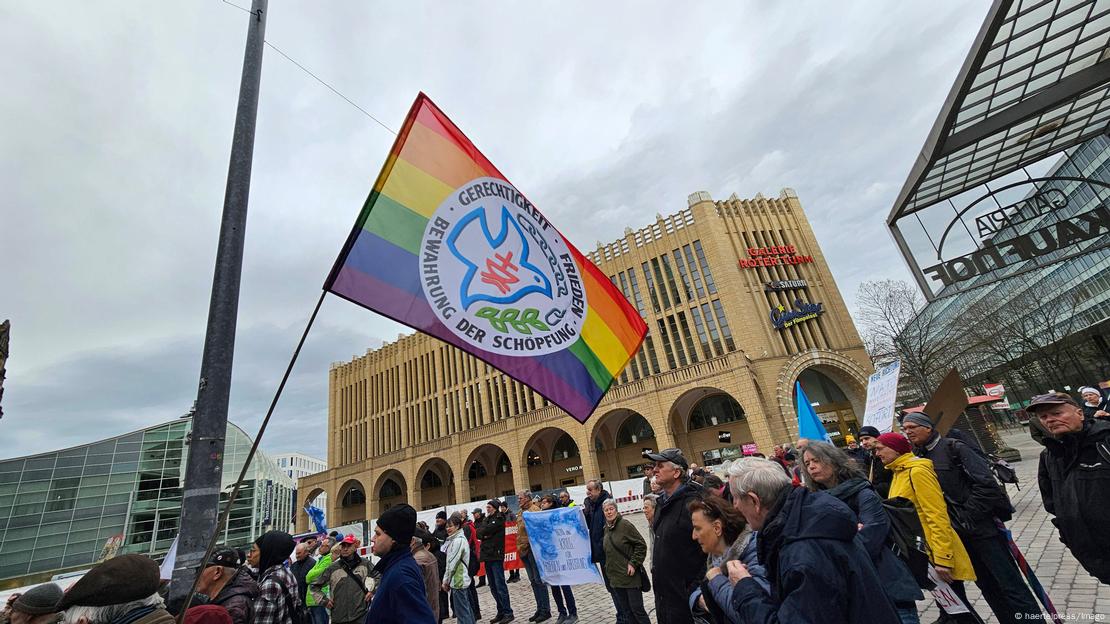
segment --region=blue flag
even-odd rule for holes
[[[799,437],[811,440],[830,442],[832,441],[825,427],[816,414],[808,398],[804,392],[799,382],[796,382],[796,408],[798,421]]]
[[[310,505],[305,508],[307,514],[320,534],[327,534],[328,530],[326,524],[324,511],[318,507]]]

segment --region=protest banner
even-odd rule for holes
[[[584,516],[578,508],[558,508],[539,512],[531,512],[523,515],[531,546],[541,577],[545,583],[553,586],[601,583],[602,579],[591,558],[591,544]]]
[[[516,522],[506,522],[505,526],[506,530],[505,535],[504,562],[503,568],[507,571],[521,569],[523,566],[522,561],[519,556],[516,543],[517,539],[518,530]]]
[[[893,428],[897,390],[900,371],[900,361],[896,361],[891,364],[880,369],[869,377],[863,426],[873,426],[881,433],[891,432]]]
[[[754,455],[759,452],[758,445],[755,443],[742,444],[742,452],[744,456],[749,456]]]
[[[969,613],[968,608],[950,586],[937,576],[935,570],[930,566],[928,570],[929,579],[933,581],[935,587],[931,592],[937,604],[946,614],[953,615]]]

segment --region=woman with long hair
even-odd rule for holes
[[[887,545],[891,528],[889,517],[883,507],[881,498],[865,477],[857,462],[841,449],[824,442],[810,442],[803,452],[803,477],[805,485],[810,491],[824,491],[845,503],[856,515],[860,526],[857,538],[868,552],[880,578],[884,580],[883,590],[894,605],[903,624],[919,624],[916,602],[924,597],[909,569]]]

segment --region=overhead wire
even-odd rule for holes
[[[387,131],[394,135],[398,133],[358,104],[289,55],[268,40],[264,40],[265,44],[305,73],[325,87]],[[226,0],[220,0],[225,4],[243,11],[249,14],[251,10]]]

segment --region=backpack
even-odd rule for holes
[[[890,531],[888,535],[888,545],[907,567],[920,588],[930,590],[936,586],[929,578],[929,570],[931,566],[923,528],[913,502],[903,497],[896,497],[882,501],[884,509],[890,520]]]
[[[312,616],[303,601],[297,600],[295,604],[292,598],[293,594],[293,590],[285,585],[279,579],[274,579],[282,588],[288,614],[289,613],[292,624],[313,624]]]
[[[1013,516],[1014,508],[1005,487],[999,480],[994,463],[991,459],[987,458],[989,473],[994,486],[990,502],[991,511],[996,518],[1003,522],[1010,521]],[[950,457],[953,463],[963,474],[966,480],[971,481],[972,477],[963,464],[957,449],[957,444],[964,444],[951,438],[946,438]],[[1013,472],[1007,463],[1006,468]],[[1016,473],[1014,473],[1014,481],[1016,484]],[[951,508],[952,503],[946,500]]]

